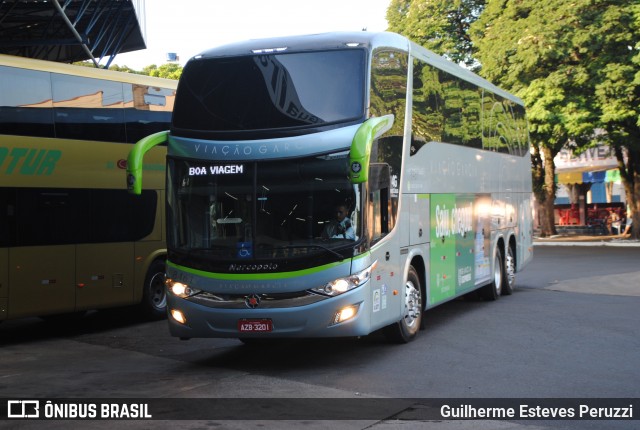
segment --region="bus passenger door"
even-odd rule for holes
[[[376,268],[372,274],[371,301],[371,324],[373,328],[378,328],[397,320],[402,311],[403,274],[400,265],[400,256],[399,233],[392,237],[387,237],[394,227],[395,219],[391,197],[391,185],[389,164],[383,163],[371,163],[369,174],[367,207],[368,239],[372,245],[372,256],[377,262]]]
[[[76,306],[78,310],[92,309],[117,305],[127,305],[133,303],[133,268],[134,264],[133,243],[129,242],[119,243],[81,244],[77,245],[76,270]]]
[[[35,246],[10,248],[9,257],[9,301],[10,307],[8,311],[9,318],[27,317],[70,312],[74,310],[75,304],[74,279],[75,245],[55,245],[53,246]]]

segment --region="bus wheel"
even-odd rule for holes
[[[151,318],[158,319],[166,317],[166,298],[165,275],[165,262],[161,260],[155,260],[151,265],[145,279],[143,295],[141,306],[146,314]]]
[[[502,295],[510,295],[513,293],[515,286],[515,275],[516,271],[515,266],[515,259],[513,249],[510,245],[507,249],[504,265],[504,277],[505,281],[502,290]]]
[[[480,293],[482,297],[486,300],[493,301],[498,299],[501,294],[503,289],[504,279],[504,263],[502,258],[502,254],[499,248],[496,248],[494,260],[494,279],[492,283],[485,286],[481,288]]]
[[[422,292],[419,278],[416,271],[413,266],[410,266],[404,286],[404,314],[401,320],[385,328],[385,334],[389,340],[398,343],[407,343],[413,340],[420,329],[423,316]]]

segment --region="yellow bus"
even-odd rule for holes
[[[146,186],[141,199],[129,195],[122,181],[130,145],[151,133],[169,129],[177,81],[10,56],[0,55],[0,320],[81,312],[93,309],[138,304],[151,316],[160,317],[165,315],[164,263],[166,254],[164,218],[164,179],[166,147],[155,147],[151,157],[145,159]]]

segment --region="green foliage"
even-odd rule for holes
[[[164,78],[178,80],[182,72],[182,68],[179,64],[173,63],[167,63],[160,66],[152,65],[145,67],[141,73],[151,76]]]
[[[482,65],[481,75],[523,98],[527,106],[532,140],[538,154],[544,154],[545,163],[534,163],[534,178],[546,177],[546,186],[537,188],[548,192],[554,190],[550,174],[535,172],[536,168],[554,170],[552,158],[567,141],[573,140],[578,150],[592,144],[597,140],[605,140],[614,148],[619,160],[628,200],[633,207],[640,208],[640,171],[640,43],[637,36],[640,32],[640,6],[637,1],[612,0],[488,0],[483,14],[471,27],[471,36],[476,49],[475,54]],[[606,133],[595,133],[603,129]]]
[[[121,72],[165,78],[169,79],[178,80],[182,72],[183,67],[175,63],[169,63],[158,66],[154,64],[144,67],[142,71],[137,71],[125,65],[124,66],[114,65],[110,66],[109,70]],[[77,62],[72,64],[85,67],[95,67],[92,62],[85,61],[83,62]]]
[[[520,154],[528,149],[528,144],[524,111],[521,106],[473,85],[461,79],[454,77],[420,61],[415,61],[413,72],[413,91],[412,128],[414,141],[427,142],[436,141],[515,154]]]
[[[486,0],[392,0],[387,12],[387,20],[389,24],[389,30],[406,36],[415,42],[456,63],[463,63],[471,67],[475,63],[472,53],[472,43],[469,34],[469,25],[475,21],[484,7]]]
[[[638,119],[638,82],[633,83],[638,77],[639,46],[634,41],[638,32],[638,6],[621,0],[550,0],[543,2],[535,0],[489,0],[482,16],[472,27],[472,37],[475,43],[477,57],[482,63],[482,75],[521,96],[528,106],[533,137],[555,148],[572,138],[584,144],[595,129]]]
[[[418,62],[414,64],[413,97],[413,111],[412,126],[415,135],[425,142],[434,141],[439,142],[443,142],[443,129],[444,119],[442,109],[439,108],[442,104],[444,96],[437,69],[428,66],[424,63]]]
[[[125,65],[126,66],[124,66],[113,65],[109,67],[109,70],[117,71],[121,72],[137,74],[142,74],[142,72],[132,69]]]
[[[593,132],[595,119],[585,89],[589,84],[590,77],[586,67],[593,55],[585,48],[585,37],[589,30],[578,11],[592,0],[550,0],[543,2],[532,0],[489,0],[486,9],[478,21],[472,25],[472,35],[476,48],[476,55],[482,64],[481,75],[523,98],[529,110],[528,114],[533,138],[558,151],[569,137],[582,140]]]
[[[95,67],[93,63],[92,62],[84,61],[80,61],[76,62],[70,63],[75,66],[86,67]]]
[[[373,66],[370,99],[370,114],[373,116],[382,116],[390,113],[394,115],[394,122],[392,127],[387,134],[403,136],[404,130],[407,83],[408,57],[403,54],[387,52],[378,52],[373,61]]]

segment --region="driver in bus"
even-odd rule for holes
[[[322,239],[346,239],[355,240],[355,232],[352,226],[351,221],[347,216],[347,208],[344,204],[340,204],[335,207],[335,219],[326,225],[322,233]]]

